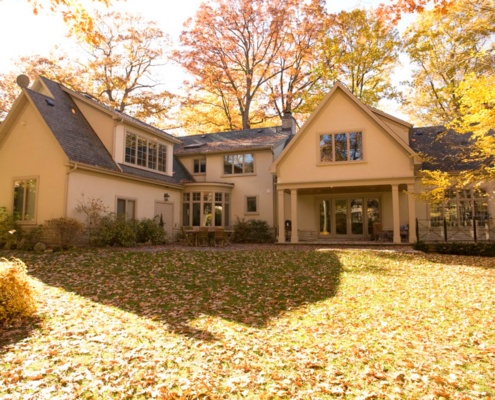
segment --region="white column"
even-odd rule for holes
[[[400,230],[400,217],[399,202],[399,198],[398,185],[392,185],[392,195],[393,217],[393,243],[401,243]]]
[[[285,215],[285,209],[284,192],[283,190],[279,190],[277,191],[278,197],[278,242],[281,243],[285,243],[285,223],[284,219]]]
[[[409,243],[414,243],[417,241],[416,222],[416,210],[415,199],[416,201],[415,194],[415,186],[411,184],[407,186],[408,196],[408,201],[409,223]]]
[[[297,189],[292,189],[291,192],[291,219],[292,223],[291,238],[291,242],[293,243],[297,243],[299,242],[298,235],[298,222],[297,218],[298,204],[298,194]]]

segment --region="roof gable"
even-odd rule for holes
[[[342,83],[337,82],[332,88],[315,110],[305,122],[295,136],[289,143],[272,165],[270,169],[271,173],[275,173],[277,166],[297,144],[301,139],[314,121],[318,119],[320,115],[337,92],[341,93],[355,105],[362,113],[366,115],[384,131],[388,135],[409,155],[415,160],[415,163],[419,163],[419,158],[417,155],[406,142],[399,137],[378,115],[377,110],[371,108],[365,105],[355,96]],[[387,118],[392,118],[386,114],[381,113],[382,117],[387,115]],[[398,119],[393,119],[397,122],[406,123]]]

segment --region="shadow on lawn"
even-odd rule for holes
[[[16,343],[29,337],[33,332],[41,327],[41,320],[35,317],[36,318],[22,318],[9,323],[5,321],[0,322],[0,354],[4,351],[5,347]]]
[[[211,333],[195,329],[190,322],[201,316],[215,316],[252,327],[262,328],[286,311],[335,296],[340,282],[341,266],[336,254],[332,252],[322,253],[311,251],[231,251],[225,252],[201,251],[167,251],[160,253],[105,253],[98,255],[55,258],[49,262],[36,262],[36,267],[29,268],[31,274],[49,285],[62,287],[92,300],[143,316],[163,321],[170,330],[187,336],[210,340],[215,339]]]

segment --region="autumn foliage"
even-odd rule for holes
[[[36,312],[36,306],[33,289],[28,279],[26,267],[24,263],[18,259],[8,260],[2,257],[0,260],[0,321],[7,321],[19,317],[32,317]]]

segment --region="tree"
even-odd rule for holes
[[[181,37],[182,50],[177,50],[175,58],[195,78],[194,85],[202,91],[229,100],[229,106],[222,110],[227,119],[230,112],[230,99],[235,99],[236,112],[240,115],[242,125],[235,128],[250,129],[252,122],[251,108],[263,85],[279,72],[271,68],[282,46],[283,36],[283,15],[288,0],[211,0],[201,4],[193,23],[190,19]]]
[[[26,0],[32,5],[34,14],[38,14],[40,10],[48,6],[52,12],[60,11],[62,14],[65,22],[74,30],[87,33],[91,32],[93,29],[93,20],[79,0]],[[90,0],[95,3],[100,3],[108,7],[112,1],[118,1],[116,0]],[[91,39],[91,36],[87,37]]]
[[[157,125],[162,124],[171,105],[172,97],[168,91],[156,89],[161,85],[154,74],[165,61],[165,50],[168,43],[163,33],[154,22],[148,22],[138,16],[113,12],[109,13],[97,13],[93,16],[94,30],[90,32],[74,31],[74,35],[85,53],[77,60],[68,59],[66,55],[56,55],[52,54],[48,57],[33,57],[21,59],[18,64],[24,67],[24,73],[33,78],[40,74],[59,82],[65,86],[78,92],[84,93],[113,108],[140,119],[147,120]],[[15,82],[15,78],[10,77],[8,81]]]
[[[405,37],[406,50],[411,60],[417,67],[413,72],[412,79],[409,83],[411,90],[408,100],[408,112],[424,124],[443,124],[452,122],[461,117],[461,109],[462,99],[461,94],[457,89],[465,76],[471,73],[478,77],[484,74],[489,67],[479,56],[490,46],[491,36],[494,32],[495,14],[482,12],[483,8],[490,7],[491,0],[483,0],[475,3],[470,0],[459,0],[448,7],[443,14],[435,10],[422,12],[418,19],[407,31]]]
[[[393,89],[390,80],[393,69],[397,65],[401,43],[398,32],[395,28],[386,24],[371,11],[357,9],[349,12],[343,11],[336,15],[331,15],[325,39],[320,47],[321,55],[321,63],[319,68],[324,81],[331,83],[337,79],[346,84],[353,94],[368,105],[375,105],[383,98],[393,99],[398,97],[398,93]]]
[[[323,39],[326,17],[325,2],[321,0],[313,0],[309,2],[303,2],[297,0],[287,3],[284,20],[284,38],[278,54],[273,63],[274,77],[268,81],[265,90],[272,106],[280,118],[286,113],[307,112],[304,108],[305,100],[313,94],[321,77],[315,71],[318,60],[318,54],[314,51],[318,44]]]

